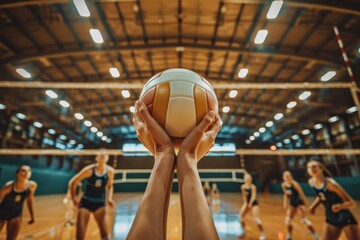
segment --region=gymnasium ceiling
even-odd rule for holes
[[[337,73],[329,82],[350,82],[334,32],[333,25],[338,27],[347,53],[353,68],[359,68],[360,26],[360,2],[356,0],[285,0],[278,17],[274,19],[266,19],[271,2],[263,0],[101,0],[87,1],[91,16],[81,18],[72,1],[58,0],[6,0],[0,2],[0,81],[63,83],[118,83],[143,84],[153,75],[165,69],[178,67],[192,69],[212,82],[220,83],[224,86],[231,83],[262,83],[265,89],[238,89],[237,97],[229,97],[230,88],[223,87],[216,90],[220,107],[229,106],[229,112],[220,114],[225,124],[218,138],[228,141],[233,141],[242,144],[269,121],[273,121],[274,125],[267,128],[254,142],[268,144],[280,141],[320,122],[326,122],[333,115],[342,114],[350,107],[354,106],[349,89],[311,89],[311,96],[303,102],[297,98],[305,89],[281,90],[277,89],[266,89],[268,83],[322,83],[321,77],[330,70]],[[131,123],[132,115],[130,108],[138,98],[141,90],[138,86],[130,89],[130,98],[123,98],[120,89],[63,89],[47,88],[59,94],[57,99],[51,99],[45,93],[46,89],[0,88],[0,103],[6,105],[8,111],[25,113],[29,121],[39,121],[47,128],[54,128],[58,135],[64,134],[78,142],[99,144],[101,140],[82,123],[85,119],[91,121],[94,126],[115,142],[127,141],[136,138]],[[102,44],[94,43],[88,29],[99,29],[104,40]],[[253,43],[259,29],[268,29],[268,34],[263,44]],[[31,74],[31,78],[25,79],[16,73],[16,68],[24,68]],[[120,77],[113,78],[108,70],[114,66],[120,71]],[[238,78],[240,68],[248,68],[248,75],[244,78]],[[59,105],[59,100],[66,100],[70,105],[69,109]],[[298,104],[290,110],[286,104],[295,100]],[[73,115],[78,112],[84,115],[83,120],[77,120]],[[279,120],[273,120],[276,113],[283,113],[284,117]]]

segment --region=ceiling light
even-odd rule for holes
[[[272,125],[274,124],[273,121],[269,121],[265,124],[267,128],[268,127],[274,126]]]
[[[291,142],[290,139],[284,139],[283,142],[285,144],[289,144]]]
[[[336,75],[336,72],[334,71],[329,71],[321,77],[321,81],[328,81]]]
[[[90,29],[89,31],[92,38],[95,43],[103,43],[104,41],[102,36],[100,30],[96,29]]]
[[[293,135],[292,138],[294,140],[298,140],[300,138],[299,135],[295,134],[297,135]]]
[[[98,137],[102,137],[103,136],[103,132],[99,132],[101,131],[97,132],[96,134]]]
[[[84,124],[85,126],[90,127],[92,126],[92,123],[90,121],[86,120],[85,119]]]
[[[60,105],[66,108],[70,107],[70,105],[67,101],[63,100],[62,99],[59,103]]]
[[[291,108],[290,109],[295,107],[297,104],[297,102],[296,101],[292,101],[287,104],[287,108]]]
[[[235,98],[237,96],[238,92],[237,90],[231,90],[229,93],[229,97],[231,98]]]
[[[260,133],[264,133],[266,130],[267,129],[263,127],[262,126],[259,130]]]
[[[64,135],[60,135],[59,138],[62,140],[66,140],[68,138]]]
[[[37,121],[33,123],[34,126],[38,128],[42,128],[43,126],[43,124],[39,122],[37,122]]]
[[[256,137],[259,137],[260,135],[260,133],[259,132],[255,132],[253,135]]]
[[[6,105],[0,103],[0,110],[2,110],[6,109]]]
[[[76,147],[80,148],[84,148],[84,145],[82,144],[78,144],[78,146]]]
[[[112,141],[112,139],[111,138],[107,138],[106,142],[109,143],[113,142]]]
[[[350,114],[356,112],[358,110],[356,106],[355,106],[348,108],[346,111],[347,114]]]
[[[54,91],[50,90],[46,90],[45,92],[47,96],[51,98],[56,99],[58,96]]]
[[[117,68],[113,67],[109,69],[109,71],[112,77],[116,78],[120,77],[120,73]]]
[[[80,113],[75,113],[74,115],[76,119],[80,120],[84,119],[84,116]]]
[[[248,73],[248,69],[246,68],[241,68],[238,73],[238,77],[241,78],[245,78],[246,77]]]
[[[274,0],[276,1],[273,1],[267,13],[266,18],[269,19],[275,19],[278,15],[280,11],[283,4],[283,1],[278,0]]]
[[[130,92],[127,90],[122,90],[121,93],[124,98],[129,98],[130,96]]]
[[[265,40],[267,36],[268,32],[268,30],[259,30],[256,35],[254,42],[256,44],[262,44]]]
[[[69,143],[73,145],[77,144],[76,143],[76,141],[74,140],[70,140]]]
[[[330,123],[333,123],[339,120],[339,117],[338,116],[334,116],[328,119],[329,124]]]
[[[275,120],[279,120],[283,118],[283,114],[281,113],[277,113],[274,117]]]
[[[302,100],[306,100],[311,94],[311,92],[309,91],[305,91],[299,95],[299,99]]]
[[[323,126],[320,122],[318,125],[317,123],[314,127],[314,129],[316,129],[317,130],[322,128]]]
[[[108,139],[107,136],[103,136],[102,135],[101,140],[106,141]]]
[[[306,135],[310,134],[310,130],[308,129],[303,130],[301,133],[303,134],[301,135]]]
[[[57,133],[56,132],[54,129],[48,129],[48,133],[53,135]]]
[[[95,127],[91,127],[90,131],[91,129],[91,132],[95,133],[99,130]]]
[[[134,106],[130,106],[130,112],[133,113],[135,112],[135,107]]]
[[[73,2],[80,16],[84,17],[88,17],[90,16],[90,12],[86,4],[85,0],[73,0]]]
[[[17,113],[16,116],[17,118],[25,120],[27,117],[25,114],[21,113]]]
[[[230,108],[229,106],[224,106],[222,110],[225,114],[226,113],[229,112]]]
[[[247,139],[245,142],[246,144],[250,144],[251,142],[251,140]]]
[[[255,138],[254,136],[250,136],[249,138],[252,142],[253,140],[254,142]]]
[[[283,146],[283,143],[279,142],[275,145],[278,147],[279,147],[279,148]]]
[[[16,71],[18,74],[25,78],[29,78],[28,79],[32,77],[30,73],[24,69],[22,68],[17,68]]]

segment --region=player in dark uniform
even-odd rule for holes
[[[297,181],[295,181],[289,171],[284,171],[283,176],[284,181],[281,186],[284,192],[284,209],[286,210],[286,214],[285,223],[287,227],[287,240],[292,240],[292,220],[298,208],[300,210],[302,223],[306,224],[309,230],[313,235],[315,240],[320,239],[317,233],[312,225],[311,221],[306,217],[306,208],[307,200],[300,186]]]
[[[105,154],[96,155],[96,163],[88,166],[84,168],[70,180],[69,185],[72,200],[75,206],[79,208],[77,216],[76,231],[76,239],[80,240],[84,239],[90,215],[92,213],[99,227],[101,239],[108,240],[110,238],[105,208],[107,202],[111,208],[115,205],[112,199],[113,189],[114,169],[106,164],[109,158],[109,156]],[[79,203],[76,197],[76,187],[82,180],[86,180],[84,193]]]
[[[323,238],[325,240],[337,240],[343,230],[348,240],[359,240],[360,238],[359,229],[356,220],[353,215],[349,210],[356,207],[356,203],[338,183],[330,177],[331,176],[321,163],[314,161],[309,161],[307,165],[307,171],[311,177],[308,182],[309,184],[314,190],[317,196],[315,200],[309,208],[309,212],[313,214],[320,203],[322,203],[325,209],[326,220]],[[329,175],[328,178],[323,174]]]
[[[257,194],[256,186],[252,183],[252,177],[249,173],[244,175],[244,180],[245,184],[242,185],[241,188],[243,199],[243,204],[240,211],[240,222],[245,232],[245,225],[244,218],[248,211],[252,209],[253,216],[256,223],[260,231],[260,240],[264,240],[266,239],[262,224],[260,219],[259,216],[260,208],[259,210],[258,202],[256,198]]]
[[[4,187],[0,190],[0,231],[4,226],[6,222],[7,226],[7,235],[6,239],[12,240],[16,239],[20,231],[22,220],[23,205],[26,199],[27,204],[30,214],[30,219],[27,224],[32,224],[35,222],[34,215],[34,194],[36,190],[37,186],[36,182],[28,180],[31,176],[31,170],[29,166],[23,164],[16,172],[16,180],[6,183]]]
[[[210,206],[211,202],[211,198],[210,200],[211,194],[211,190],[210,185],[208,181],[206,181],[203,187],[204,194],[206,199],[207,204]]]

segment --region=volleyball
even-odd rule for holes
[[[159,73],[152,77],[144,86],[140,95],[140,99],[147,105],[152,116],[163,128],[173,140],[177,139],[181,139],[187,136],[190,131],[198,124],[209,111],[213,111],[218,115],[218,103],[214,89],[207,80],[197,73],[187,69],[173,68]]]

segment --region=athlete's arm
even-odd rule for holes
[[[318,195],[313,202],[308,208],[308,210],[311,214],[315,214],[315,212],[316,208],[320,205],[321,201],[320,197]],[[313,183],[312,185],[311,177],[308,181],[309,186],[312,187],[313,187]]]
[[[356,203],[351,197],[335,180],[331,178],[329,178],[325,181],[327,181],[328,187],[329,190],[333,191],[339,195],[344,201],[343,203],[335,204],[332,206],[332,210],[335,212],[337,212],[344,209],[351,209],[356,207]]]
[[[283,202],[284,209],[287,209],[288,205],[288,196],[286,190],[285,184],[284,181],[281,185],[282,189],[284,193]]]
[[[84,168],[69,181],[69,186],[71,198],[75,206],[79,205],[78,204],[78,200],[76,198],[76,186],[83,180],[87,178],[91,177],[92,173],[92,169],[94,166],[93,164]]]
[[[303,202],[306,207],[307,203],[307,199],[300,185],[297,181],[293,180],[293,184],[294,188],[298,193],[300,197],[300,198]]]
[[[112,168],[110,168],[108,172],[108,176],[107,189],[107,200],[108,204],[112,207],[114,206],[113,196],[113,192],[114,188],[113,190],[114,176],[114,169]]]
[[[245,190],[245,188],[244,183],[241,187],[241,188],[242,197],[244,204],[248,204],[246,195]]]
[[[30,215],[30,220],[28,222],[29,224],[33,224],[35,222],[34,213],[34,194],[37,188],[37,183],[33,181],[30,181],[30,187],[29,185],[30,190],[30,194],[28,196],[26,200],[28,208]]]
[[[5,196],[11,192],[12,184],[14,182],[10,181],[6,183],[4,187],[0,190],[0,203],[2,202]]]

